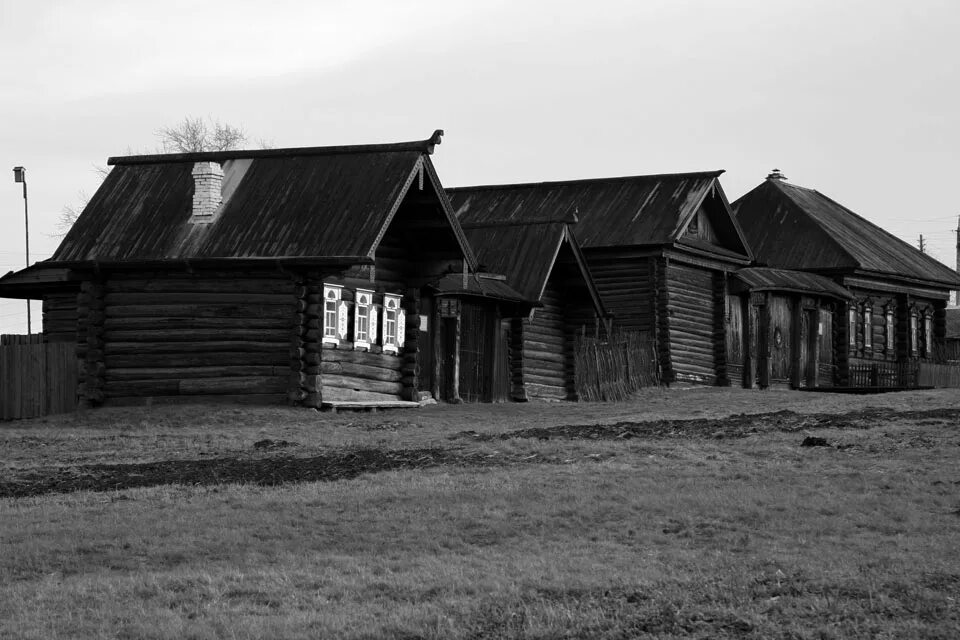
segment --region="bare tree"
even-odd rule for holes
[[[185,117],[183,121],[174,127],[163,127],[156,132],[164,152],[184,153],[195,152],[222,151],[238,149],[247,141],[247,136],[242,127],[225,124],[211,118],[205,119],[198,117]]]
[[[160,128],[154,133],[160,141],[156,153],[182,153],[235,150],[241,148],[249,139],[242,127],[222,123],[212,118],[185,117],[182,122],[174,126]],[[57,226],[57,236],[62,237],[68,232],[89,202],[89,195],[80,191],[78,205],[65,205],[61,211]],[[94,166],[102,182],[110,171],[108,167]],[[258,145],[262,148],[269,148],[271,144],[259,138]]]

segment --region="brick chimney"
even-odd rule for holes
[[[219,211],[222,200],[223,169],[219,162],[196,162],[193,167],[192,174],[194,181],[194,189],[192,213],[190,222],[196,224],[208,224],[214,222]]]
[[[767,179],[772,180],[781,181],[786,180],[786,177],[781,173],[779,169],[774,168],[770,174],[768,174]]]

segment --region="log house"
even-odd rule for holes
[[[429,140],[392,144],[135,156],[109,159],[114,167],[50,260],[0,279],[0,295],[43,299],[46,340],[75,341],[80,375],[79,394],[83,406],[211,400],[293,404],[318,408],[325,405],[403,406],[431,394],[435,367],[445,376],[453,359],[443,349],[424,349],[436,332],[430,316],[439,283],[447,274],[473,274],[477,264],[429,158],[443,133],[438,130]]]
[[[451,202],[462,220],[534,221],[577,217],[575,231],[603,304],[617,329],[640,332],[655,340],[662,382],[729,385],[725,325],[728,275],[751,262],[752,254],[733,216],[718,180],[721,171],[710,172],[471,187],[450,189]]]
[[[733,203],[735,215],[755,254],[758,265],[807,272],[828,278],[850,292],[850,299],[835,302],[831,319],[834,369],[833,384],[840,387],[852,386],[851,369],[920,360],[943,361],[946,350],[946,306],[952,291],[960,285],[960,277],[956,272],[817,191],[788,183],[776,169],[764,182]]]

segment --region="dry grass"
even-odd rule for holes
[[[509,405],[501,407],[437,407],[410,413],[333,416],[275,409],[162,408],[97,412],[1,429],[6,476],[27,469],[107,460],[151,460],[246,452],[262,437],[300,442],[303,448],[465,446],[491,451],[536,451],[556,462],[485,469],[450,467],[369,475],[347,481],[267,488],[247,485],[181,486],[0,500],[0,637],[33,638],[481,638],[626,637],[885,638],[960,636],[960,501],[960,432],[941,421],[881,422],[866,430],[818,430],[834,447],[801,448],[799,434],[769,433],[736,440],[509,440],[462,444],[448,435],[466,428],[487,434],[554,424],[610,422],[639,417],[702,417],[785,408],[808,413],[877,407],[960,407],[951,393],[933,392],[854,398],[780,392],[768,394],[706,390],[651,393],[638,402],[615,405]]]

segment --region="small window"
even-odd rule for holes
[[[369,348],[371,344],[371,336],[376,336],[376,313],[373,304],[373,291],[358,289],[356,293],[354,315],[354,348]]]
[[[888,353],[892,353],[895,348],[895,333],[894,312],[892,308],[888,307],[885,311],[885,348]]]
[[[323,328],[322,342],[327,343],[338,344],[341,338],[346,336],[345,325],[341,332],[341,324],[339,320],[339,309],[341,302],[342,287],[337,285],[329,285],[325,284],[323,290],[324,297]]]
[[[849,344],[852,350],[856,348],[857,342],[857,310],[855,305],[851,305],[849,311],[848,322]]]
[[[872,309],[869,307],[865,307],[863,311],[863,322],[864,344],[864,349],[867,350],[872,349]]]
[[[402,311],[400,308],[400,295],[384,294],[383,329],[383,351],[386,353],[398,353],[401,345],[398,321]]]
[[[918,356],[918,315],[915,309],[910,313],[909,327],[910,331],[910,350],[912,356]]]
[[[924,316],[923,330],[924,338],[924,356],[930,358],[933,354],[933,334],[932,317],[929,313],[925,313]]]

